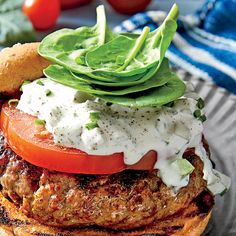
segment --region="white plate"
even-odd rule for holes
[[[205,100],[205,111],[208,119],[205,123],[205,136],[209,143],[212,155],[212,160],[216,163],[216,168],[231,177],[232,185],[229,191],[223,196],[217,196],[212,218],[205,233],[208,236],[236,236],[236,96],[229,94],[224,88],[220,88],[209,82],[204,81],[198,78],[195,78],[185,71],[177,70],[181,77],[191,81],[193,84],[197,93]]]

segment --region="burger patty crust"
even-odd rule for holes
[[[201,193],[206,191],[206,182],[203,178],[203,164],[199,157],[194,154],[194,150],[188,150],[184,155],[195,167],[187,187],[181,188],[177,195],[174,197],[172,190],[165,185],[158,176],[158,170],[147,171],[127,170],[122,172],[110,175],[94,175],[68,174],[49,170],[37,167],[25,161],[14,153],[7,144],[4,137],[0,132],[0,182],[2,194],[16,205],[27,215],[46,225],[61,227],[78,227],[91,226],[95,225],[116,230],[126,230],[135,228],[150,224],[154,221],[158,221],[179,214],[189,207],[190,205]]]

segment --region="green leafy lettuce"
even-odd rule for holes
[[[165,57],[165,53],[169,46],[177,28],[176,20],[178,15],[178,6],[174,5],[161,26],[151,33],[149,27],[145,27],[140,35],[130,34],[116,34],[112,32],[107,25],[104,7],[100,5],[97,9],[97,23],[91,27],[81,27],[75,30],[69,29],[63,29],[55,32],[47,36],[41,43],[39,47],[39,54],[55,63],[47,68],[44,72],[47,77],[54,81],[74,88],[80,91],[102,99],[108,102],[120,104],[126,106],[138,107],[147,106],[161,106],[177,99],[185,93],[185,85],[170,68],[168,60]]]

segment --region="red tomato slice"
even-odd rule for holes
[[[16,154],[32,164],[41,167],[62,172],[88,174],[110,174],[119,172],[127,168],[134,169],[153,169],[155,163],[157,158],[156,152],[152,151],[148,152],[139,162],[134,165],[127,167],[124,163],[123,153],[115,153],[111,155],[91,155],[77,149],[61,147],[53,143],[52,135],[45,132],[41,135],[42,127],[35,125],[35,117],[29,115],[17,109],[13,106],[10,107],[5,103],[2,108],[0,120],[0,126],[7,140],[9,145]]]
[[[37,166],[53,170],[72,173],[93,174],[109,174],[118,172],[126,168],[124,162],[122,153],[117,153],[110,155],[90,155],[77,149],[60,147],[60,146],[54,144],[52,138],[39,138],[37,134],[38,132],[38,128],[35,124],[35,117],[28,115],[13,107],[10,107],[5,104],[2,109],[1,115],[0,126],[8,141],[9,145],[15,153],[27,161]]]
[[[154,166],[157,161],[157,155],[156,151],[152,150],[150,151],[146,154],[136,163],[132,165],[128,166],[127,165],[127,169],[140,170],[149,170],[154,169]]]

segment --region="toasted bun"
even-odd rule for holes
[[[17,209],[15,205],[5,198],[0,194],[0,236],[33,236],[37,235],[44,236],[112,236],[110,235],[119,236],[134,236],[146,234],[168,235],[175,236],[200,236],[203,232],[210,218],[211,214],[211,210],[207,213],[203,213],[196,215],[192,216],[193,212],[197,210],[195,205],[190,206],[182,215],[175,218],[164,220],[160,222],[156,222],[150,225],[131,231],[113,231],[94,227],[79,229],[78,228],[66,230],[61,228],[50,227],[40,224],[36,221],[27,217]]]
[[[39,78],[43,75],[43,69],[47,67],[51,63],[40,56],[37,52],[37,50],[39,43],[28,43],[26,44],[17,44],[10,48],[6,48],[1,51],[0,56],[0,93],[11,94],[18,90],[22,83],[26,80],[33,80]]]

